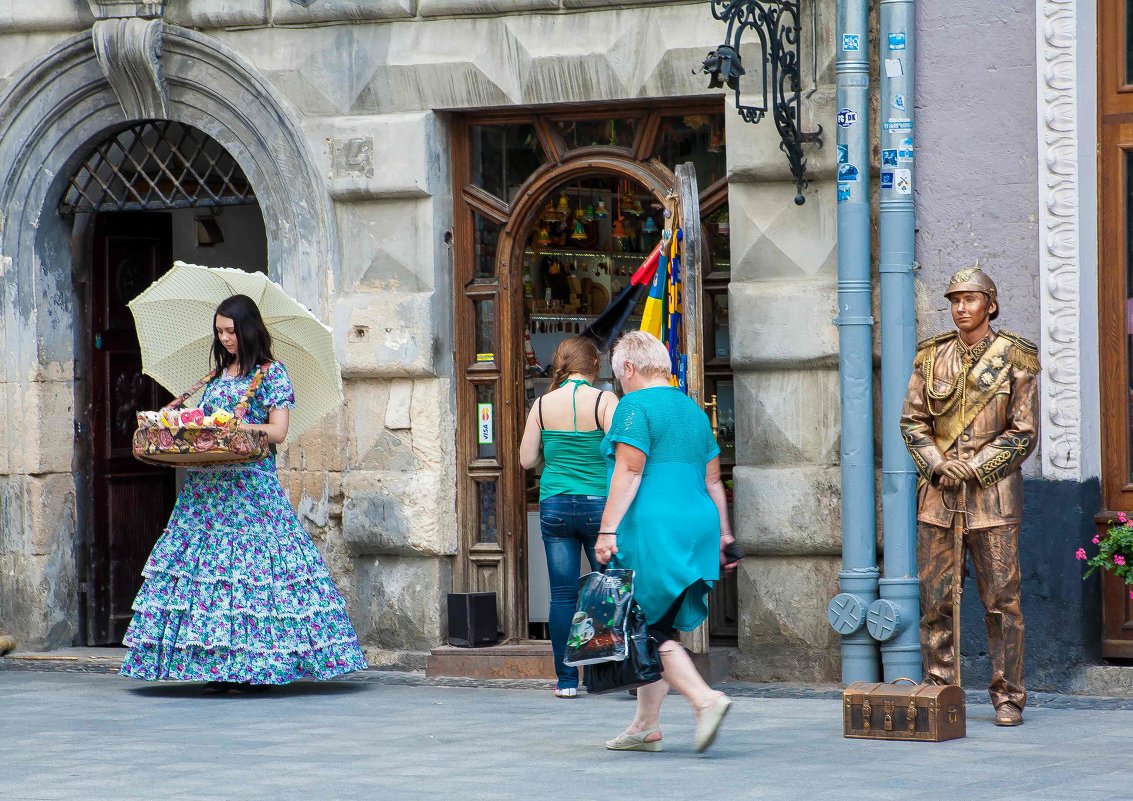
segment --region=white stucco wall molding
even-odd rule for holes
[[[1081,448],[1082,436],[1081,339],[1081,248],[1079,202],[1077,43],[1076,22],[1077,0],[1037,0],[1037,85],[1038,149],[1040,348],[1044,371],[1041,392],[1042,429],[1041,436],[1041,468],[1044,479],[1080,480],[1082,476]]]

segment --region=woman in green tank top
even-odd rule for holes
[[[540,478],[540,524],[547,560],[550,583],[549,627],[557,675],[556,697],[576,698],[579,680],[578,669],[563,664],[566,641],[577,602],[577,588],[583,550],[593,570],[597,568],[594,547],[608,491],[607,468],[599,448],[617,405],[616,395],[593,388],[599,368],[599,354],[592,340],[573,336],[561,342],[553,356],[551,390],[536,401],[528,417],[520,448],[520,461],[525,470],[543,466]]]

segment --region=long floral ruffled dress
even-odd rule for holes
[[[129,648],[120,673],[139,679],[244,682],[259,684],[284,684],[307,676],[322,679],[368,668],[353,627],[327,567],[282,490],[273,456],[249,465],[190,469],[166,529],[156,544],[143,571],[145,581],[133,605],[135,614],[123,641]],[[271,409],[294,407],[294,392],[284,366],[277,362],[271,364],[244,420],[250,423],[266,423]],[[207,415],[219,408],[234,410],[253,378],[221,376],[206,387],[200,405]]]

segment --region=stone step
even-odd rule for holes
[[[1071,691],[1078,695],[1133,698],[1133,665],[1091,665],[1081,669],[1074,680]]]
[[[524,643],[472,648],[444,646],[433,649],[426,660],[426,677],[459,677],[481,679],[552,679],[556,677],[550,641],[536,641]]]

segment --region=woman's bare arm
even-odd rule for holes
[[[272,408],[269,413],[268,422],[263,424],[253,424],[241,422],[241,426],[248,429],[267,432],[269,444],[282,444],[286,438],[289,427],[289,408]]]
[[[528,415],[519,450],[520,465],[525,469],[536,469],[542,462],[541,431],[536,418],[536,406],[533,406]]]
[[[717,509],[720,523],[721,539],[721,552],[727,544],[735,541],[730,529],[730,521],[728,516],[726,494],[725,488],[721,479],[719,457],[715,457],[706,465],[705,484],[707,492]],[[728,563],[727,567],[734,567],[735,563]],[[722,556],[721,563],[725,564]]]

